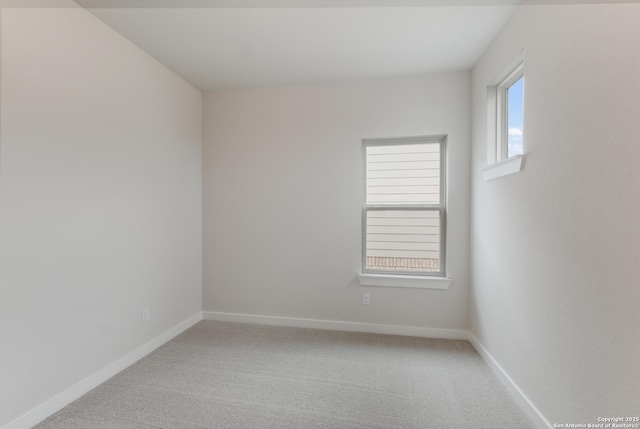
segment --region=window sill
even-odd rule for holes
[[[524,155],[517,155],[502,161],[497,162],[486,167],[482,169],[484,178],[487,181],[499,178],[508,175],[516,173],[521,171],[523,166]]]
[[[379,274],[358,274],[358,280],[362,286],[393,287],[429,289],[436,289],[445,290],[449,288],[453,280],[452,278],[438,277],[417,276],[407,275]]]

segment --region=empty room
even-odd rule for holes
[[[635,1],[519,0],[0,0],[0,429],[457,429],[640,428],[640,3]]]

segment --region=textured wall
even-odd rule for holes
[[[8,423],[201,310],[201,93],[83,10],[64,8],[56,9],[2,9],[2,111],[0,157],[0,427]],[[151,321],[140,325],[141,306],[151,307]]]
[[[454,329],[466,329],[468,313],[468,242],[470,73],[460,72],[451,74],[219,92],[206,94],[204,112],[204,310],[210,311]],[[361,306],[362,289],[356,279],[361,263],[361,210],[363,198],[362,138],[449,134],[448,273],[455,280],[448,291],[389,288],[370,288],[372,306]]]
[[[597,423],[597,417],[638,416],[640,401],[640,314],[639,310],[640,246],[640,148],[638,144],[640,108],[640,49],[640,4],[614,5],[544,6],[521,8],[473,70],[472,259],[471,322],[472,331],[551,423]],[[525,148],[527,155],[524,172],[485,183],[479,170],[486,165],[486,85],[523,47],[525,51]]]

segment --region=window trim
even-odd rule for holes
[[[382,274],[364,273],[358,275],[358,281],[362,286],[385,287],[411,288],[416,289],[434,289],[445,290],[449,288],[454,279],[447,277],[421,276],[398,274]]]
[[[434,135],[390,138],[362,138],[362,222],[361,273],[358,278],[362,285],[379,286],[418,287],[429,287],[427,286],[415,286],[417,280],[439,279],[438,280],[446,279],[446,255],[447,195],[446,188],[447,182],[446,178],[447,152],[447,135]],[[440,245],[439,272],[430,272],[426,273],[371,270],[366,270],[367,214],[368,210],[386,210],[384,209],[421,210],[439,211],[440,217]],[[440,204],[372,205],[367,205],[367,163],[366,154],[367,147],[374,146],[383,146],[407,144],[440,143]],[[402,279],[409,279],[408,283]]]
[[[482,169],[484,179],[487,181],[499,178],[507,175],[516,173],[522,170],[523,165],[524,155],[515,155],[507,159],[497,162]]]
[[[523,135],[523,154],[508,157],[508,108],[507,104],[509,88],[525,75],[524,56],[524,50],[521,50],[514,58],[487,86],[487,167],[483,170],[487,171],[495,169],[496,171],[484,175],[489,176],[493,179],[505,175],[519,172],[525,163],[519,162],[510,163],[507,161],[525,158],[525,139]],[[517,166],[517,170],[503,168],[505,164]]]

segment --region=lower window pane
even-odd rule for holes
[[[423,273],[433,273],[440,272],[440,212],[436,210],[368,210],[366,217],[366,270],[394,272]]]

